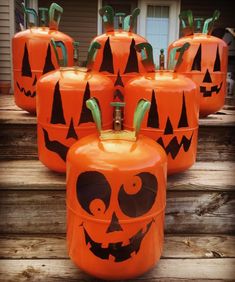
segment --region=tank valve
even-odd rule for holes
[[[160,49],[159,62],[159,68],[160,70],[164,70],[164,59],[165,61],[164,54],[164,49]]]
[[[122,110],[121,108],[125,106],[125,103],[123,102],[112,102],[111,105],[112,106],[114,107],[114,114],[113,123],[113,127],[115,131],[119,131],[122,130],[123,117],[122,116]]]

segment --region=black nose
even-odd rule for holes
[[[208,68],[204,77],[203,82],[207,82],[210,83],[212,82],[211,77],[209,73]]]
[[[123,230],[120,224],[119,223],[118,219],[115,213],[115,211],[112,215],[111,223],[110,224],[106,232],[108,233],[116,231],[123,231]]]

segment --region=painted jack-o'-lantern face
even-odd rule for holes
[[[125,98],[126,104],[124,115],[124,126],[130,129],[133,120],[131,117],[134,107],[142,97],[151,101],[151,106],[148,114],[144,119],[141,132],[147,136],[153,139],[165,149],[168,157],[168,174],[182,171],[191,166],[195,161],[196,156],[197,138],[198,120],[199,100],[196,94],[196,86],[192,81],[179,74],[169,71],[157,71],[154,73],[150,73],[143,77],[137,77],[126,84],[126,94]]]
[[[98,74],[91,73],[85,69],[82,70],[70,68],[65,68],[64,70],[52,72],[39,80],[37,86],[38,97],[37,101],[38,109],[38,148],[39,158],[45,165],[54,170],[64,172],[65,168],[66,155],[71,145],[80,138],[95,131],[95,127],[91,113],[86,106],[86,100],[91,97],[95,97],[101,106],[102,113],[104,117],[104,128],[111,127],[112,121],[112,110],[109,104],[112,99],[112,83],[109,79]]]
[[[223,40],[209,35],[197,33],[196,34],[182,38],[175,42],[169,46],[169,53],[174,48],[182,46],[185,42],[189,42],[190,46],[184,54],[184,58],[182,63],[176,71],[184,74],[195,82],[197,86],[198,95],[200,96],[200,115],[205,116],[218,110],[223,106],[226,92],[226,82],[227,60],[227,45]]]

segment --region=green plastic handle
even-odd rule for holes
[[[104,27],[106,32],[113,31],[114,29],[114,11],[112,7],[110,6],[106,6],[102,7],[99,11],[99,13],[102,18],[104,23]]]
[[[99,106],[97,102],[96,98],[91,98],[87,100],[86,103],[87,108],[91,110],[92,116],[95,123],[98,131],[100,135],[102,129],[101,120],[101,115]]]
[[[179,15],[179,19],[181,20],[182,28],[182,32],[184,36],[187,36],[193,34],[193,24],[194,20],[193,19],[193,15],[191,10],[186,10],[188,11],[182,11]]]
[[[144,42],[136,45],[135,46],[136,51],[137,51],[141,53],[142,62],[147,72],[154,72],[155,70],[155,68],[153,58],[153,49],[150,43]]]
[[[50,6],[49,11],[49,28],[53,30],[58,30],[59,23],[61,18],[61,14],[63,13],[63,8],[57,4],[56,3],[52,3]],[[57,18],[55,21],[55,13],[57,10]]]
[[[139,8],[135,8],[132,12],[132,14],[125,17],[124,20],[124,30],[128,32],[132,32],[136,23],[137,17],[140,13],[140,9]]]
[[[168,69],[176,71],[180,65],[183,61],[183,56],[185,51],[190,47],[190,43],[187,42],[183,44],[184,45],[180,47],[176,47],[172,49],[171,49],[169,58]],[[175,60],[176,52],[179,52],[179,55],[178,60]]]
[[[143,99],[139,100],[139,101],[134,114],[133,126],[135,133],[136,137],[138,136],[141,126],[141,124],[146,112],[150,109],[151,102],[147,100]]]
[[[37,13],[34,9],[30,8],[26,8],[24,3],[22,3],[23,10],[26,16],[27,24],[30,28],[36,26],[38,26],[38,17]],[[33,22],[30,22],[30,15],[34,16],[33,17]]]
[[[51,39],[51,43],[53,47],[57,60],[58,63],[60,67],[66,67],[68,65],[67,52],[65,44],[61,41],[56,41],[53,39]],[[59,58],[59,54],[58,53],[57,48],[61,48],[62,52],[62,59]]]
[[[92,64],[94,63],[95,59],[98,49],[102,48],[101,47],[101,44],[96,41],[93,41],[89,47],[88,51],[87,60],[87,68],[91,68]]]
[[[220,16],[220,12],[219,10],[215,10],[213,14],[213,17],[211,18],[207,18],[209,19],[205,20],[202,32],[204,34],[211,34],[214,24],[215,21],[218,20],[219,16]]]
[[[78,66],[79,56],[79,51],[78,53],[79,47],[79,42],[75,41],[73,43],[74,51],[74,55],[73,59],[74,57],[75,66]]]
[[[40,25],[42,26],[46,26],[47,19],[48,9],[48,8],[41,7],[37,10],[39,10],[40,20]]]

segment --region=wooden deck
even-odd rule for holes
[[[227,106],[223,111],[200,121],[199,139],[197,163],[190,169],[183,173],[169,177],[167,188],[167,202],[165,230],[166,234],[163,255],[157,266],[144,275],[131,281],[235,281],[235,150],[235,112],[233,106]],[[54,281],[102,281],[89,276],[73,265],[67,254],[65,235],[66,222],[65,187],[65,176],[48,170],[37,159],[36,136],[36,119],[15,107],[11,96],[1,96],[0,101],[0,195],[0,281]]]

